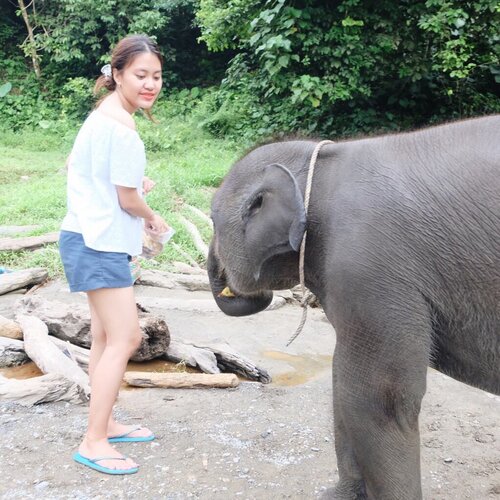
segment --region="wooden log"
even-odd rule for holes
[[[30,406],[48,402],[63,401],[67,401],[73,403],[83,403],[87,401],[87,397],[81,387],[77,384],[58,374],[54,373],[23,380],[9,379],[0,375],[0,400],[8,401],[12,401],[25,406]]]
[[[177,273],[183,274],[198,275],[205,275],[206,271],[202,268],[195,262],[196,266],[188,264],[184,262],[176,261],[172,261],[171,264]]]
[[[0,315],[0,336],[12,339],[22,340],[23,336],[21,327],[15,322]]]
[[[13,238],[9,237],[0,239],[0,251],[9,251],[32,250],[48,244],[57,242],[59,238],[59,232],[54,232],[43,235],[17,238]]]
[[[24,344],[22,341],[10,338],[0,337],[0,368],[16,366],[23,364],[29,361],[29,359],[24,349]]]
[[[178,340],[172,339],[165,354],[165,359],[178,363],[183,362],[188,366],[199,368],[202,372],[212,374],[220,373],[220,369],[217,365],[217,360],[213,352],[205,348],[200,348],[183,342]]]
[[[234,374],[225,373],[223,374],[205,374],[183,373],[128,372],[124,375],[125,382],[131,386],[144,387],[181,388],[226,388],[237,387],[239,384],[239,378]]]
[[[47,270],[43,268],[30,268],[28,269],[6,273],[0,275],[0,295],[8,293],[12,291],[24,288],[44,282],[48,276]]]
[[[47,326],[37,317],[19,314],[16,318],[23,330],[24,338],[24,346],[27,354],[35,363],[43,373],[55,373],[63,376],[82,387],[86,395],[90,395],[89,377],[72,359],[61,352],[49,339]]]
[[[164,271],[148,270],[142,270],[140,278],[137,280],[137,284],[148,286],[153,286],[163,288],[172,289],[180,287],[190,291],[210,291],[210,286],[208,276],[205,271],[203,274],[190,274],[172,273]]]
[[[31,314],[40,318],[47,326],[51,335],[85,348],[90,347],[90,314],[87,305],[74,302],[69,303],[53,300],[47,300],[37,295],[33,295],[22,298],[22,313]],[[139,322],[143,338],[140,346],[131,359],[135,361],[144,361],[161,357],[165,352],[170,341],[170,335],[167,324],[163,319],[149,313],[139,311]]]
[[[69,341],[64,341],[50,335],[49,334],[49,339],[66,355],[72,359],[88,374],[88,369],[90,354],[90,350],[81,347],[70,343]]]
[[[186,229],[190,235],[195,246],[199,252],[203,255],[205,259],[208,257],[208,246],[203,240],[196,225],[191,222],[182,216],[178,214],[178,218]]]

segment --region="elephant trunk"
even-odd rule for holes
[[[271,303],[273,296],[272,292],[268,291],[262,292],[262,294],[245,296],[239,295],[235,295],[229,290],[224,273],[221,271],[218,259],[211,248],[207,260],[207,270],[212,293],[219,308],[226,314],[230,316],[244,316],[257,313],[265,309]]]

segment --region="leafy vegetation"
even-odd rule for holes
[[[194,98],[191,92],[178,92],[171,100],[165,100],[162,106],[155,109],[156,124],[140,116],[136,119],[139,132],[145,143],[148,151],[147,175],[158,183],[148,197],[148,204],[160,213],[177,230],[173,241],[178,244],[196,260],[203,260],[180,221],[180,214],[192,220],[193,216],[186,207],[187,203],[208,212],[212,194],[231,164],[248,144],[236,143],[228,139],[213,138],[200,124],[200,115],[204,105],[190,109]],[[0,129],[0,225],[27,225],[36,224],[41,227],[30,234],[40,234],[58,230],[66,209],[66,173],[64,165],[77,131],[76,126],[63,134],[50,128],[42,130],[15,132]],[[60,275],[62,271],[55,246],[49,246],[36,252],[0,252],[0,266],[19,268],[45,264],[53,275]],[[153,261],[145,261],[145,267],[157,266],[167,269],[172,260],[186,261],[169,243],[161,255]],[[202,221],[195,221],[208,242],[212,230]]]
[[[15,2],[0,2],[0,217],[0,224],[40,224],[40,232],[57,230],[65,211],[65,161],[79,126],[94,104],[92,89],[101,66],[109,61],[109,53],[117,40],[129,33],[146,33],[156,39],[164,55],[164,92],[154,109],[158,124],[139,117],[138,127],[149,155],[149,175],[158,182],[149,202],[178,229],[175,239],[195,258],[200,258],[177,218],[185,212],[185,202],[208,211],[210,196],[237,155],[259,138],[288,132],[335,137],[409,128],[448,119],[500,112],[500,6],[496,0],[338,0],[102,0],[38,0],[27,3],[23,13]],[[0,255],[0,266],[25,266],[44,261],[53,273],[61,272],[56,250],[50,246],[38,252]],[[167,265],[171,259],[182,260],[170,244],[157,265]]]

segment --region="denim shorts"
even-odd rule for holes
[[[133,282],[129,262],[131,258],[127,253],[98,251],[85,246],[82,234],[61,230],[59,241],[59,250],[65,273],[71,292],[88,291],[104,288],[120,288],[132,286]]]

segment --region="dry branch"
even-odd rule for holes
[[[125,382],[130,385],[140,387],[184,388],[229,388],[239,386],[239,381],[236,375],[227,373],[221,374],[204,374],[182,373],[164,373],[126,372],[124,376]]]
[[[25,270],[9,272],[0,275],[0,295],[2,295],[12,291],[24,288],[41,283],[46,280],[48,273],[44,268],[30,268]]]
[[[27,354],[35,363],[43,373],[55,373],[63,376],[81,386],[87,395],[90,394],[89,377],[72,359],[61,352],[49,338],[47,326],[37,317],[18,314],[17,319],[23,330],[25,350]]]
[[[181,222],[184,226],[190,235],[197,250],[203,255],[205,259],[208,257],[208,247],[203,240],[199,231],[195,224],[194,224],[182,216],[179,215],[178,217]]]
[[[29,250],[33,250],[40,247],[50,243],[54,243],[58,241],[59,237],[59,232],[54,232],[39,236],[24,237],[16,238],[4,238],[0,239],[0,251],[10,251]]]

